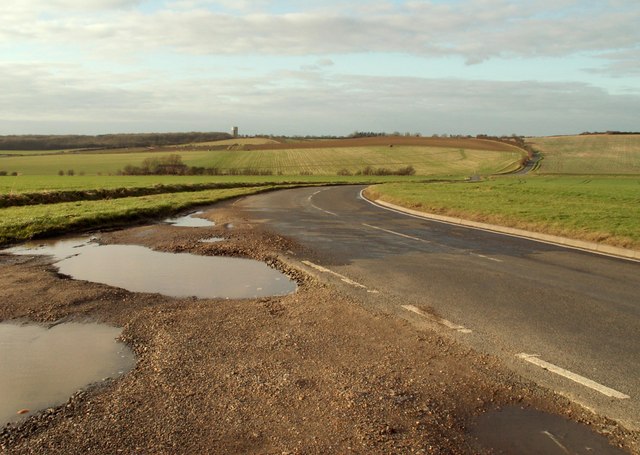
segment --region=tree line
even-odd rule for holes
[[[167,146],[196,142],[218,141],[231,138],[231,134],[220,132],[187,132],[185,133],[149,133],[90,135],[14,135],[0,136],[0,150],[50,150],[73,149],[94,149]]]
[[[267,169],[255,169],[251,168],[243,169],[238,169],[234,168],[228,169],[222,169],[215,167],[205,167],[189,166],[183,163],[181,156],[176,154],[166,155],[168,156],[145,158],[140,166],[127,165],[117,173],[120,175],[272,175],[274,171]]]

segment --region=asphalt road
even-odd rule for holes
[[[612,258],[538,242],[403,215],[373,205],[359,196],[362,187],[303,188],[256,195],[237,201],[235,206],[244,210],[248,218],[266,223],[271,230],[295,239],[307,248],[301,259],[328,269],[315,269],[320,275],[363,292],[371,305],[383,305],[416,324],[424,318],[451,331],[452,335],[480,350],[497,356],[519,373],[633,429],[640,429],[640,263]],[[535,365],[536,358],[553,365]],[[527,360],[518,354],[537,355]],[[563,371],[548,371],[557,366]]]

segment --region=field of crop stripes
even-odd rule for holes
[[[75,174],[102,175],[115,174],[127,165],[140,166],[145,158],[165,156],[171,153],[178,153],[186,165],[220,169],[223,173],[235,169],[251,169],[267,171],[277,174],[296,175],[303,173],[334,175],[342,168],[354,173],[367,166],[388,168],[392,170],[411,165],[419,175],[461,175],[473,173],[492,173],[517,163],[520,157],[517,151],[490,151],[408,146],[387,147],[377,146],[373,147],[353,147],[240,151],[223,151],[181,150],[175,152],[87,153],[39,156],[5,157],[0,158],[0,171],[17,172],[22,175],[54,175],[61,171],[73,170]]]
[[[437,173],[453,173],[481,171],[493,172],[510,164],[517,162],[519,158],[516,153],[472,150],[468,151],[444,148],[439,149],[414,147],[376,148],[346,148],[273,150],[233,152],[214,152],[196,164],[207,167],[217,167],[223,170],[248,168],[271,171],[275,173],[290,174],[309,172],[316,174],[334,174],[343,168],[354,172],[367,166],[378,167],[385,167],[393,169],[410,165],[414,166],[418,174],[427,175]],[[184,162],[189,162],[186,156]]]
[[[539,173],[558,174],[618,174],[635,175],[640,174],[640,135],[583,135],[577,136],[534,138],[530,140],[534,147],[541,151],[544,157]]]

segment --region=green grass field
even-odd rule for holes
[[[537,138],[531,138],[526,141],[542,153],[544,158],[537,172],[543,174],[640,175],[640,135],[580,135]]]
[[[442,214],[477,221],[625,247],[640,249],[640,177],[586,177],[582,176],[542,177],[511,177],[495,178],[480,183],[442,183],[420,184],[394,183],[373,186],[369,191],[372,197],[430,213]]]
[[[76,175],[113,175],[128,165],[139,166],[145,158],[178,153],[187,166],[215,167],[225,171],[232,169],[247,169],[268,170],[274,174],[291,175],[310,173],[317,175],[335,175],[342,168],[354,173],[367,166],[395,169],[409,165],[415,166],[417,175],[430,176],[467,176],[473,174],[489,174],[517,169],[521,154],[517,151],[470,150],[451,148],[401,146],[392,148],[379,146],[375,147],[354,147],[241,151],[204,151],[200,150],[169,152],[140,152],[122,153],[117,151],[94,153],[71,153],[48,155],[0,156],[0,170],[25,176],[31,175],[44,176],[57,175],[59,171],[73,170]]]

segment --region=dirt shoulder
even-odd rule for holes
[[[467,434],[475,415],[511,403],[560,414],[591,425],[595,430],[608,432],[611,441],[631,449],[637,437],[508,372],[492,358],[472,352],[441,333],[423,330],[369,305],[365,298],[328,286],[297,268],[295,257],[301,253],[300,246],[243,221],[231,210],[222,209],[211,212],[218,225],[212,228],[178,228],[162,224],[98,234],[103,243],[139,244],[166,251],[253,257],[270,263],[296,279],[301,285],[294,295],[253,300],[219,300],[176,299],[153,294],[138,294],[102,285],[61,278],[46,259],[0,255],[0,320],[22,319],[44,323],[64,319],[100,321],[125,328],[122,337],[137,353],[137,366],[123,377],[80,392],[59,408],[33,417],[18,427],[7,427],[0,432],[0,448],[7,453],[367,453],[482,453],[483,449]],[[214,236],[226,237],[226,242],[205,244],[197,240]]]

